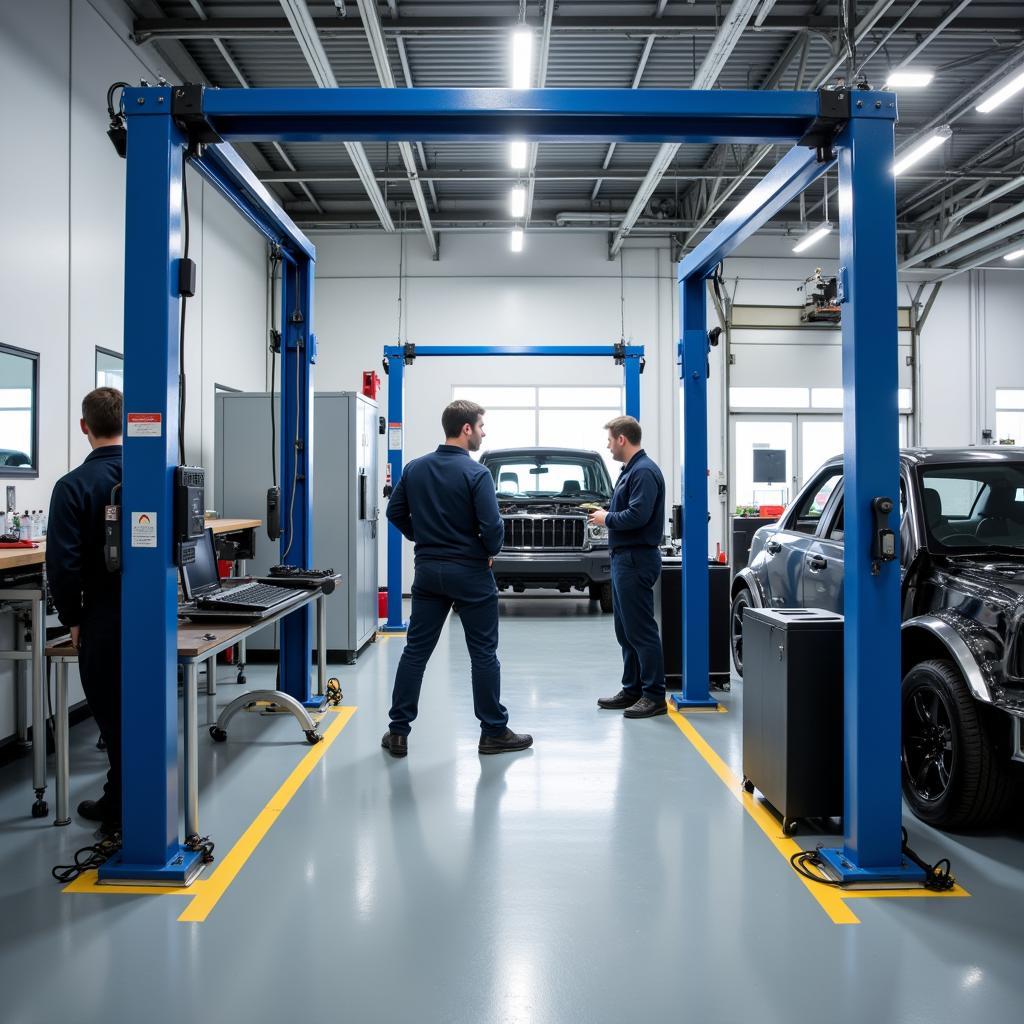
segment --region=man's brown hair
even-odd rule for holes
[[[100,387],[87,394],[82,403],[82,417],[93,436],[99,439],[108,439],[122,435],[122,421],[123,399],[121,391],[110,387]]]
[[[442,413],[441,422],[446,438],[454,438],[460,436],[464,425],[468,425],[472,428],[476,426],[478,418],[485,413],[485,409],[479,405],[467,400],[457,400],[448,405]]]
[[[609,430],[614,437],[624,436],[631,445],[640,445],[642,438],[642,430],[639,422],[633,416],[620,416],[612,419],[604,425],[605,429]]]

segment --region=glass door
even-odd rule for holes
[[[843,454],[844,446],[842,416],[801,415],[797,417],[800,443],[799,452],[798,485],[801,489],[815,472],[831,457]]]
[[[748,506],[757,504],[786,505],[793,496],[796,483],[796,467],[794,463],[794,444],[797,417],[793,415],[732,414],[732,424],[732,514],[738,506]]]

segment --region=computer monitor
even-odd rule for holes
[[[220,584],[212,530],[207,527],[202,537],[194,540],[195,560],[182,567],[182,585],[186,599],[190,601],[215,593],[220,589]]]

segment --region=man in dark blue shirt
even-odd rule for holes
[[[53,490],[49,512],[46,558],[49,589],[61,623],[70,628],[72,643],[78,648],[80,677],[85,695],[106,745],[110,765],[102,798],[84,801],[77,807],[80,817],[100,823],[101,829],[108,832],[121,828],[121,599],[120,576],[107,571],[104,558],[104,512],[122,478],[122,394],[114,388],[98,388],[84,397],[80,426],[93,449],[82,465],[59,480]]]
[[[660,469],[641,447],[642,433],[639,422],[634,417],[622,416],[607,423],[608,447],[614,460],[625,464],[614,489],[609,511],[597,510],[590,515],[590,522],[608,528],[615,633],[623,653],[622,687],[616,696],[598,699],[599,708],[623,710],[626,718],[647,718],[667,713],[665,677],[661,641],[654,615],[653,588],[661,573],[660,545],[664,535],[665,483]]]
[[[389,726],[381,745],[395,757],[406,757],[408,736],[415,719],[424,670],[452,606],[459,612],[471,660],[474,709],[481,726],[480,754],[492,754],[527,749],[533,738],[508,729],[508,713],[500,701],[500,665],[496,655],[498,639],[498,592],[490,565],[503,544],[504,526],[498,508],[494,482],[488,470],[468,456],[482,447],[484,409],[469,401],[455,401],[445,409],[441,418],[446,440],[435,452],[414,460],[406,466],[390,498],[386,517],[415,545],[415,573],[412,589],[412,607],[406,645],[397,670]]]

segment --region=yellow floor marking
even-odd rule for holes
[[[232,847],[220,860],[209,877],[197,879],[190,887],[164,886],[130,886],[99,884],[95,870],[87,872],[64,888],[63,892],[114,895],[170,895],[190,897],[190,903],[177,919],[186,922],[200,922],[205,920],[284,809],[355,713],[356,706],[327,708],[335,718],[324,734],[322,741],[309,748],[299,763]]]
[[[680,730],[764,833],[788,863],[791,856],[804,848],[782,833],[780,822],[760,801],[743,790],[741,782],[683,714],[670,708],[669,714]],[[922,889],[892,890],[885,889],[869,890],[839,890],[804,879],[794,872],[795,877],[799,879],[835,924],[859,924],[859,920],[844,901],[852,898],[963,897],[971,895],[959,885],[945,894]]]

